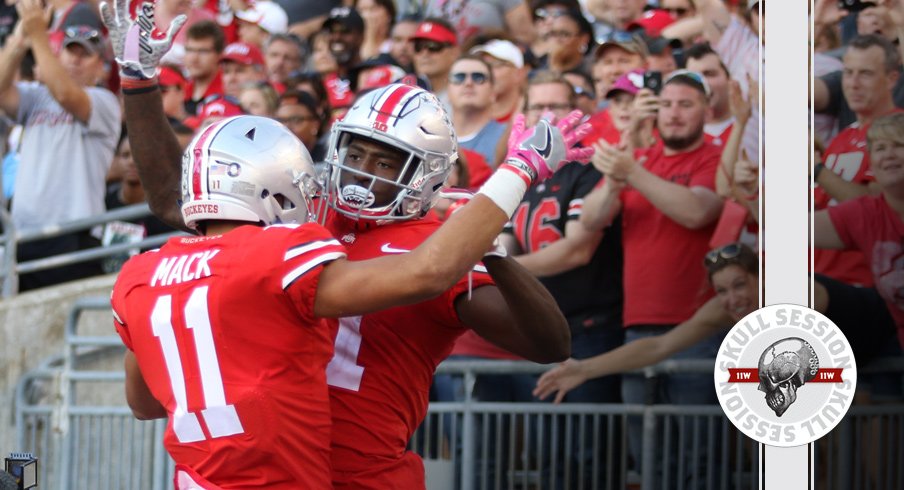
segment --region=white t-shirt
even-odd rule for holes
[[[24,128],[12,207],[13,222],[19,230],[61,223],[104,213],[105,180],[121,130],[121,110],[116,96],[104,88],[90,87],[85,89],[91,100],[91,113],[87,124],[82,124],[58,104],[45,85],[37,82],[21,82],[16,85],[20,96],[17,120]]]
[[[730,23],[716,45],[713,48],[727,67],[732,78],[738,81],[746,97],[748,91],[747,74],[753,80],[759,82],[761,89],[765,88],[761,73],[765,76],[764,51],[759,37],[743,22],[739,18],[732,16]],[[753,161],[758,161],[760,136],[759,130],[760,112],[754,109],[747,123],[742,140],[742,147]]]

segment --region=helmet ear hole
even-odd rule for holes
[[[282,194],[274,194],[273,197],[277,202],[281,209],[285,211],[295,209],[296,207],[295,203],[288,197]]]

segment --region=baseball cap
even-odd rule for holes
[[[626,92],[632,95],[636,95],[643,86],[643,77],[644,71],[641,69],[636,69],[622,75],[617,79],[606,93],[605,98],[613,97],[618,92]]]
[[[648,36],[655,37],[660,36],[663,29],[673,23],[677,20],[667,11],[659,9],[653,9],[645,11],[641,17],[630,22],[627,26],[627,30],[632,31],[636,29],[643,30]]]
[[[674,39],[658,36],[654,37],[644,36],[644,37],[649,53],[653,55],[657,55],[663,53],[667,47],[671,47],[673,50],[683,47],[682,42],[678,39]]]
[[[245,65],[253,65],[264,66],[265,62],[262,54],[259,48],[255,45],[244,42],[235,42],[226,46],[220,58],[220,62],[226,61],[230,61]]]
[[[495,58],[512,64],[517,68],[524,67],[524,58],[523,54],[519,48],[508,40],[493,39],[485,44],[474,47],[470,52],[472,54],[478,54],[485,53]]]
[[[600,58],[606,50],[613,47],[617,47],[626,51],[637,54],[645,58],[649,56],[649,52],[645,43],[641,37],[637,34],[628,32],[619,31],[614,33],[610,39],[604,42],[597,47],[595,52],[594,59]]]
[[[284,9],[276,3],[271,1],[257,1],[249,9],[236,12],[236,17],[241,20],[257,25],[270,34],[282,34],[288,32],[288,17]]]
[[[333,24],[338,24],[342,25],[351,31],[358,32],[364,32],[364,23],[363,19],[360,15],[354,8],[346,7],[336,7],[331,10],[329,16],[323,23],[323,29],[329,30]]]
[[[219,94],[208,97],[202,101],[196,116],[187,118],[182,122],[193,129],[197,130],[206,119],[213,117],[220,117],[225,118],[245,114],[245,112],[241,107],[238,100],[229,96]]]
[[[708,97],[711,95],[711,90],[703,75],[697,72],[684,69],[679,69],[669,74],[663,83],[663,87],[671,83],[677,78],[689,83],[683,83],[699,90]]]
[[[63,48],[71,44],[77,44],[85,48],[89,53],[98,55],[102,57],[106,54],[105,40],[101,32],[89,25],[73,25],[63,29],[63,38],[61,44]]]
[[[423,21],[418,27],[415,33],[411,36],[411,40],[422,39],[454,45],[458,45],[458,41],[456,33],[439,23],[430,21]]]

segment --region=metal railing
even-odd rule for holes
[[[18,292],[18,277],[23,274],[119,255],[137,249],[144,249],[159,246],[171,237],[185,234],[177,231],[171,233],[147,237],[138,242],[107,245],[19,263],[16,259],[19,244],[44,239],[56,237],[65,234],[85,230],[114,221],[128,221],[152,216],[147,203],[142,203],[112,210],[92,217],[59,224],[24,230],[17,230],[12,222],[9,212],[4,207],[0,207],[0,219],[4,232],[0,237],[4,250],[0,273],[2,280],[2,298],[14,297]]]
[[[737,432],[717,406],[599,404],[491,403],[472,400],[468,388],[464,402],[431,402],[426,419],[410,441],[409,448],[425,458],[429,489],[537,489],[658,488],[755,489],[758,484],[759,445]],[[165,421],[136,421],[124,404],[97,404],[98,392],[114,390],[122,394],[121,343],[116,335],[79,335],[79,320],[85,312],[109,309],[108,298],[84,298],[75,303],[65,325],[66,351],[23,376],[15,390],[16,450],[31,451],[41,458],[41,489],[77,490],[86,489],[171,490],[173,465],[162,444]],[[818,488],[837,490],[853,488],[904,489],[904,404],[890,405],[855,405],[834,431],[818,442],[816,462]],[[541,373],[549,366],[513,361],[448,361],[441,364],[437,372],[461,375],[469,388],[480,374]],[[643,468],[654,470],[632,473],[627,456],[625,430],[629,415],[643,418]],[[712,372],[713,360],[670,361],[642,370],[649,376],[662,373]],[[878,372],[904,373],[904,358],[884,359],[858,369],[859,373]],[[106,357],[117,360],[105,369],[97,369],[95,360]],[[604,434],[584,441],[580,434]],[[703,461],[701,471],[695,471],[692,462]],[[676,452],[656,450],[676,446]]]

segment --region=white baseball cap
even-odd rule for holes
[[[276,3],[271,1],[257,1],[249,9],[237,12],[236,17],[244,21],[255,24],[262,28],[270,34],[285,34],[288,30],[288,17],[284,9]]]
[[[503,61],[509,62],[517,68],[524,67],[524,59],[522,51],[514,44],[506,40],[494,39],[485,44],[474,47],[470,52],[472,54],[484,53]]]

